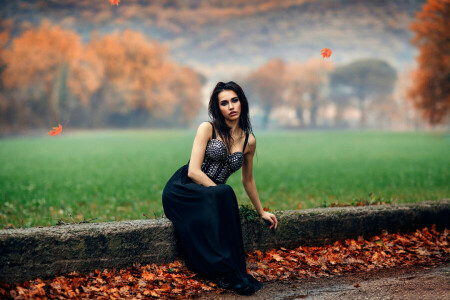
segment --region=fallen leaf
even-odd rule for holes
[[[375,241],[375,243],[381,245],[381,246],[385,246],[385,245],[382,239],[379,239]]]
[[[439,233],[433,224],[431,231],[426,228],[412,233],[383,235],[383,241],[384,247],[376,247],[381,244],[379,235],[365,239],[360,235],[357,240],[348,239],[319,247],[300,246],[294,249],[287,249],[283,247],[266,251],[257,250],[252,252],[247,252],[246,260],[248,264],[247,272],[261,281],[292,280],[323,276],[328,277],[352,272],[406,265],[419,264],[425,262],[430,265],[447,259],[450,253],[448,228]],[[40,298],[47,293],[58,298],[88,298],[94,293],[97,298],[116,298],[135,299],[145,297],[169,298],[173,296],[182,299],[196,297],[211,290],[220,294],[224,290],[211,282],[196,279],[197,274],[186,268],[179,260],[169,264],[153,264],[142,266],[136,266],[118,271],[106,269],[102,272],[98,270],[85,274],[75,272],[44,281],[38,278],[24,283],[10,286],[0,282],[0,299],[7,298],[15,298],[19,295],[25,299],[33,299]],[[360,287],[356,282],[353,287]],[[361,245],[365,251],[360,251]]]

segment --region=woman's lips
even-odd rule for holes
[[[238,112],[234,112],[230,113],[230,116],[238,114],[236,113]]]

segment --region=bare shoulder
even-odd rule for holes
[[[248,151],[246,151],[247,153],[254,152],[256,147],[256,140],[253,134],[249,134],[248,140],[247,143],[248,147]]]
[[[200,123],[198,127],[197,132],[203,135],[204,136],[212,136],[212,124],[207,121],[203,121],[205,122]]]
[[[256,139],[253,134],[249,134],[248,143],[248,144],[253,146],[256,145]]]
[[[206,121],[200,123],[198,128],[201,128],[203,129],[210,128],[208,129],[212,128],[212,124],[210,122]]]
[[[201,122],[199,126],[198,124],[198,128],[197,131],[205,132],[210,131],[211,131],[212,126],[210,122],[204,121],[206,122]]]

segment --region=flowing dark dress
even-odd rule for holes
[[[231,186],[225,183],[229,176],[240,168],[244,161],[244,152],[248,139],[249,133],[247,132],[242,152],[235,152],[228,156],[225,144],[216,138],[214,126],[212,126],[213,136],[206,146],[205,157],[201,167],[203,172],[218,185],[206,187],[191,180],[187,175],[190,160],[176,171],[166,184],[162,196],[162,201],[165,215],[173,223],[175,232],[181,247],[183,258],[187,267],[198,274],[211,278],[224,274],[232,277],[235,282],[252,285],[257,290],[263,285],[247,272],[238,204],[236,196]]]

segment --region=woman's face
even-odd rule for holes
[[[239,119],[241,111],[241,104],[239,99],[235,92],[231,90],[224,90],[218,94],[219,104],[219,105],[221,112],[225,119],[232,121],[238,119]]]

